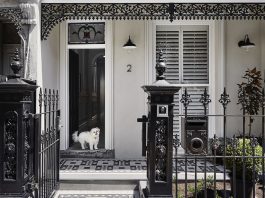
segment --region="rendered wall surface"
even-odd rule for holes
[[[43,41],[41,46],[42,50],[42,74],[43,88],[59,89],[59,66],[60,60],[59,56],[60,48],[59,25],[57,25],[52,31],[50,36],[48,40]]]
[[[147,97],[141,87],[145,82],[145,68],[144,64],[145,60],[144,54],[145,50],[144,45],[144,21],[114,21],[114,28],[114,80],[114,140],[115,154],[117,158],[137,158],[141,157],[141,123],[137,123],[136,119],[144,114],[145,107],[145,97]],[[122,47],[127,41],[130,34],[132,40],[138,47],[129,53]],[[132,64],[132,72],[127,72],[127,64]]]
[[[240,110],[241,106],[237,104],[238,98],[237,92],[238,88],[237,84],[242,82],[242,77],[247,69],[257,67],[257,69],[262,69],[262,58],[261,54],[262,50],[261,42],[265,35],[261,33],[261,24],[259,20],[246,20],[242,21],[236,20],[234,21],[226,21],[226,36],[225,34],[226,41],[226,45],[225,52],[226,60],[225,64],[226,68],[225,83],[232,102],[229,105],[227,111],[228,114],[242,114],[242,111]],[[237,134],[242,133],[242,118],[229,118],[227,125],[227,133],[231,135],[235,133]],[[248,51],[238,47],[238,42],[244,38],[245,34],[248,34],[251,42],[255,43],[256,47],[251,49]],[[253,124],[252,130],[254,134],[260,134],[261,123],[258,117]]]
[[[0,7],[8,7],[17,6],[18,5],[18,1],[16,0],[0,0]]]

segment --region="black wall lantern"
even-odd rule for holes
[[[136,47],[136,46],[131,40],[129,35],[129,38],[127,42],[123,45],[123,48],[129,50],[137,48]]]
[[[255,44],[251,42],[250,41],[248,36],[246,33],[244,40],[239,41],[238,44],[239,47],[242,48],[246,49],[247,52],[249,48],[251,48],[255,47]]]

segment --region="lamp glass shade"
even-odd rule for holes
[[[131,40],[129,35],[129,39],[128,40],[123,46],[124,49],[135,49],[136,47],[136,46]]]

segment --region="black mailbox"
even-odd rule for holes
[[[206,118],[198,117],[190,117],[188,118],[182,118],[182,144],[187,154],[207,154],[208,146],[208,123]]]

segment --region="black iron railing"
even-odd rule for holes
[[[175,195],[177,198],[182,197],[206,197],[210,198],[221,197],[230,198],[265,197],[264,183],[265,181],[264,153],[265,149],[264,138],[265,128],[264,130],[265,118],[265,103],[264,90],[261,96],[260,104],[261,110],[261,114],[257,115],[249,115],[246,111],[246,104],[242,103],[242,115],[235,115],[227,114],[227,107],[230,102],[229,96],[224,88],[224,90],[219,101],[223,108],[223,113],[220,115],[211,115],[207,114],[207,107],[210,101],[209,96],[206,91],[203,93],[200,101],[204,107],[204,115],[190,115],[188,112],[189,103],[192,102],[186,89],[181,101],[184,106],[184,115],[177,115],[186,121],[181,124],[185,125],[184,129],[185,143],[176,136],[174,146],[175,150],[174,163]],[[208,125],[204,134],[203,130],[196,125],[194,130],[190,130],[189,125],[190,120],[202,119],[203,117],[207,123],[212,119],[222,118],[222,137],[218,137],[215,133],[211,139],[208,135]],[[232,118],[236,118],[241,120],[242,126],[242,133],[237,136],[234,134],[227,134],[227,123]],[[252,119],[256,119],[261,123],[260,128],[261,132],[258,137],[246,133],[250,125],[245,125]],[[193,143],[191,139],[198,140],[193,146],[200,147],[203,141],[199,141],[200,135],[206,135],[208,139],[206,150],[202,149],[198,153],[192,151],[189,146]],[[196,132],[197,129],[199,137],[190,135]],[[180,154],[181,147],[185,150]],[[209,164],[211,165],[209,169]],[[181,177],[181,172],[183,173]]]
[[[43,198],[47,198],[52,197],[59,183],[59,164],[60,134],[59,123],[60,115],[60,111],[58,107],[59,98],[58,91],[44,89],[44,93],[40,88],[39,97],[39,113],[35,115],[35,131],[37,134],[35,139],[36,143],[36,149],[35,162],[36,162],[35,166],[37,166],[35,175],[37,176],[38,186],[38,192],[36,197]]]

